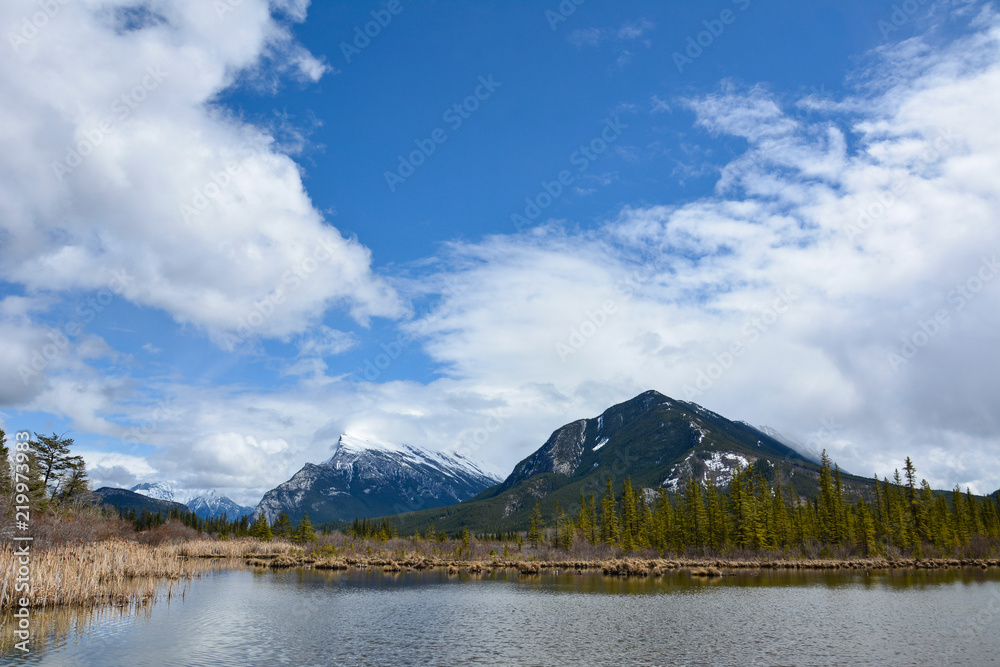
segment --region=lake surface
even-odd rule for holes
[[[1000,664],[1000,571],[967,570],[859,573],[763,571],[711,579],[695,578],[681,571],[661,578],[629,579],[569,573],[522,576],[513,571],[479,575],[450,575],[440,570],[394,574],[378,572],[255,571],[241,570],[210,573],[188,585],[183,598],[164,599],[140,613],[66,611],[36,617],[34,627],[51,627],[48,638],[35,638],[29,656],[4,654],[0,664],[136,666],[375,664],[379,665],[562,665],[566,664],[789,665],[869,664],[887,665]]]

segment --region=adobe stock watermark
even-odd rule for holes
[[[117,127],[131,116],[138,106],[148,98],[149,93],[157,89],[168,74],[156,66],[149,66],[142,77],[130,90],[115,98],[110,105],[110,114],[94,126],[81,132],[82,139],[66,147],[66,158],[61,162],[52,162],[51,167],[55,176],[60,182],[84,162],[103,142],[106,136],[114,132]]]
[[[29,485],[34,476],[30,468],[33,458],[31,454],[30,433],[26,431],[18,431],[15,435],[15,447],[13,471],[14,475],[14,526],[22,534],[12,536],[16,546],[13,552],[16,563],[16,576],[13,582],[13,592],[23,594],[18,598],[11,597],[16,601],[17,610],[13,614],[14,635],[21,641],[14,644],[15,648],[25,654],[30,652],[28,644],[31,637],[30,601],[26,594],[30,592],[32,568],[32,557],[31,544],[34,538],[29,534],[31,518],[30,511]],[[5,460],[4,465],[10,464]]]
[[[52,361],[68,350],[70,342],[68,338],[78,336],[83,330],[85,325],[94,321],[135,279],[124,270],[112,271],[112,277],[107,286],[79,303],[76,309],[77,317],[58,329],[48,332],[47,336],[51,342],[40,346],[31,352],[29,363],[18,365],[18,374],[26,386],[30,380],[44,371]]]
[[[390,0],[386,5],[385,9],[373,10],[369,13],[373,19],[362,26],[355,26],[352,43],[342,41],[339,45],[346,62],[350,63],[352,58],[358,55],[371,44],[371,41],[380,35],[383,29],[389,26],[395,16],[399,15],[403,10],[400,0]]]
[[[219,20],[221,20],[229,13],[233,11],[242,4],[245,0],[213,0],[213,7]]]
[[[583,320],[570,328],[567,340],[555,343],[555,350],[561,361],[565,363],[569,357],[580,351],[613,316],[619,312],[619,299],[606,300],[596,307],[586,311]],[[640,286],[655,274],[655,269],[644,267],[644,272],[634,271],[615,283],[614,290],[625,299],[632,298],[639,290]]]
[[[855,223],[847,226],[844,230],[850,242],[855,242],[860,239],[878,223],[886,217],[893,206],[904,197],[908,190],[907,182],[900,180],[894,180],[887,189],[878,192],[870,203],[858,209],[858,213]],[[917,161],[925,165],[931,165],[941,158],[945,150],[953,145],[959,137],[950,126],[945,132],[938,131],[936,136],[931,145],[917,156]]]
[[[68,4],[73,0],[36,0],[39,10],[28,15],[22,16],[15,30],[8,31],[6,36],[15,54],[37,36],[57,15],[63,6]]]
[[[888,40],[891,34],[898,31],[905,25],[912,20],[921,7],[927,4],[929,0],[904,0],[903,2],[892,5],[892,11],[887,17],[881,18],[877,21],[876,26],[879,30],[882,36],[883,40]]]
[[[587,0],[562,0],[558,5],[555,10],[550,9],[545,11],[544,16],[553,31],[555,31],[559,25],[567,20],[570,16],[574,14],[577,8],[585,3]]]
[[[1000,272],[1000,264],[995,254],[991,257],[983,257],[980,266],[970,277],[956,285],[946,296],[947,302],[954,306],[953,309],[941,308],[925,319],[918,320],[917,325],[910,333],[900,336],[901,344],[887,354],[887,360],[892,370],[898,372],[901,367],[907,364],[945,328],[950,321],[952,309],[956,313],[961,311],[979,294],[986,284],[992,281]]]
[[[453,451],[455,455],[469,460],[498,432],[502,429],[508,419],[512,416],[510,412],[505,412],[506,407],[500,407],[486,411],[486,416],[480,426],[463,430],[457,435],[452,447],[445,451]]]
[[[702,56],[706,49],[710,48],[724,32],[726,27],[735,23],[738,14],[731,9],[726,8],[719,13],[718,17],[702,21],[705,29],[694,35],[687,36],[687,45],[683,52],[677,51],[673,52],[672,59],[679,73],[683,74],[685,68]],[[752,0],[731,0],[732,4],[736,5],[741,12],[749,8]]]
[[[421,320],[413,328],[412,333],[407,331],[400,332],[396,337],[388,342],[379,341],[378,346],[381,351],[365,359],[362,365],[349,375],[354,383],[369,382],[374,382],[398,360],[410,347],[415,340],[424,336],[427,329],[427,320]],[[447,276],[443,282],[443,288],[440,293],[454,297],[460,294],[463,287],[451,278]]]
[[[248,314],[241,318],[234,332],[223,333],[222,340],[229,352],[233,351],[252,337],[255,331],[271,318],[277,311],[288,295],[296,290],[317,271],[320,265],[330,261],[337,256],[337,248],[320,238],[316,243],[310,255],[296,262],[282,274],[279,286],[254,303]]]
[[[384,171],[384,177],[390,192],[395,192],[397,187],[416,172],[437,149],[439,145],[445,143],[449,137],[444,128],[439,127],[431,131],[428,139],[414,139],[415,148],[406,155],[398,154],[398,164],[394,171]],[[493,74],[478,77],[478,84],[472,93],[461,101],[448,107],[442,115],[442,119],[452,131],[457,131],[472,114],[480,108],[481,103],[489,99],[503,83],[493,80]]]
[[[694,384],[684,384],[682,389],[688,401],[701,396],[732,368],[740,357],[780,320],[783,315],[789,312],[800,296],[794,288],[786,288],[778,291],[777,296],[768,307],[764,309],[756,316],[745,321],[741,329],[744,341],[734,340],[726,351],[713,355],[714,360],[698,371]]]
[[[144,419],[139,423],[130,427],[121,435],[121,439],[133,442],[143,442],[145,436],[154,432],[163,422],[174,420],[183,416],[184,411],[171,407],[171,401],[161,400],[156,403],[152,412],[148,418]]]
[[[191,199],[178,205],[179,212],[183,221],[188,223],[207,209],[213,201],[218,201],[222,194],[233,182],[235,177],[240,171],[247,160],[268,150],[269,142],[263,137],[258,136],[253,139],[244,141],[238,146],[238,152],[243,156],[240,162],[229,162],[224,166],[214,171],[210,171],[208,179],[200,186],[195,188]]]
[[[567,169],[561,170],[552,181],[541,181],[540,189],[536,195],[525,198],[525,207],[522,213],[512,213],[510,219],[518,232],[536,222],[544,210],[553,204],[590,166],[601,155],[614,143],[629,126],[621,122],[616,114],[613,119],[609,118],[604,121],[604,126],[598,135],[585,144],[581,145],[569,155],[569,163],[576,167],[575,173]]]

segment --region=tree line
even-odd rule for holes
[[[802,498],[789,485],[767,479],[760,466],[745,467],[736,472],[723,490],[709,477],[701,484],[692,477],[676,494],[661,487],[653,494],[633,487],[630,477],[623,482],[620,493],[616,493],[609,476],[600,497],[581,495],[578,512],[572,517],[557,505],[553,525],[545,526],[538,503],[531,515],[527,541],[536,547],[544,543],[567,550],[577,539],[594,545],[606,544],[628,552],[650,548],[663,552],[730,552],[738,549],[853,553],[868,556],[908,553],[919,558],[931,549],[942,555],[952,554],[978,540],[1000,539],[1000,497],[977,497],[956,487],[950,494],[934,493],[926,480],[917,483],[916,469],[908,456],[902,477],[897,469],[892,480],[874,478],[872,492],[849,499],[840,471],[823,451],[816,494],[811,498]]]

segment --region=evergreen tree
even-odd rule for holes
[[[833,543],[837,536],[836,525],[834,487],[831,472],[831,460],[824,448],[821,455],[821,468],[820,472],[818,504],[819,538],[822,543]]]
[[[71,503],[85,499],[89,491],[89,483],[84,460],[78,456],[68,458],[69,467],[55,492],[54,497],[59,504]]]
[[[621,523],[620,527],[622,548],[627,552],[632,551],[635,547],[635,540],[638,526],[638,522],[635,493],[631,483],[630,476],[623,483],[623,488],[621,506]]]
[[[707,543],[712,549],[717,551],[722,549],[726,540],[726,522],[717,486],[710,475],[706,481],[705,499],[707,506]]]
[[[601,500],[602,509],[601,524],[601,537],[602,541],[612,546],[618,546],[620,539],[620,532],[616,501],[612,481],[609,475],[606,480],[606,488]]]
[[[274,535],[270,525],[269,524],[266,515],[262,512],[254,521],[249,530],[249,535],[263,541],[271,541]]]
[[[600,539],[600,531],[596,500],[593,491],[588,496],[588,512],[589,534],[588,540],[592,545],[596,545]]]
[[[531,515],[531,521],[528,536],[528,540],[531,545],[536,548],[540,545],[541,539],[541,532],[543,529],[542,516],[539,502],[536,501],[536,503]]]
[[[280,538],[286,538],[290,536],[292,528],[292,525],[289,517],[286,512],[282,511],[278,516],[272,528],[274,536]]]
[[[71,469],[73,463],[69,448],[74,443],[73,439],[63,438],[54,433],[50,436],[45,436],[35,433],[36,440],[28,442],[35,455],[35,462],[38,467],[44,486],[46,490],[57,484],[64,473]]]
[[[583,491],[581,488],[579,508],[577,514],[576,524],[583,535],[585,539],[589,540],[591,532],[590,515],[586,499]]]

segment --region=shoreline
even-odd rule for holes
[[[672,558],[649,556],[560,557],[555,553],[506,555],[461,553],[457,546],[453,555],[432,546],[431,551],[383,548],[376,551],[368,541],[338,547],[323,547],[307,552],[298,545],[282,541],[235,540],[231,541],[198,540],[153,546],[120,539],[53,547],[34,552],[30,566],[31,591],[16,591],[13,585],[19,564],[11,547],[0,549],[0,570],[6,575],[0,585],[0,613],[18,606],[40,609],[64,606],[86,606],[141,607],[156,601],[159,597],[176,595],[174,587],[209,571],[249,568],[279,570],[296,568],[334,571],[363,570],[393,573],[439,569],[450,575],[513,572],[528,576],[544,573],[595,573],[619,577],[655,577],[685,572],[693,576],[717,577],[741,571],[796,570],[856,572],[865,571],[980,569],[1000,568],[999,558],[865,558],[833,559],[760,557],[739,559],[720,557]]]
[[[245,560],[246,566],[269,569],[290,569],[295,568],[325,570],[380,569],[385,572],[421,571],[431,569],[447,569],[449,573],[479,573],[500,570],[516,570],[521,574],[538,574],[545,570],[581,572],[598,571],[607,576],[632,577],[658,576],[675,571],[689,571],[696,576],[722,576],[726,570],[902,570],[940,570],[966,568],[986,569],[1000,567],[1000,559],[856,559],[756,560],[637,558],[623,558],[588,560],[522,560],[512,559],[462,560],[416,556],[398,559],[379,557],[316,558],[308,555],[292,556],[285,554],[259,554]],[[218,556],[207,555],[198,557],[213,558]]]

